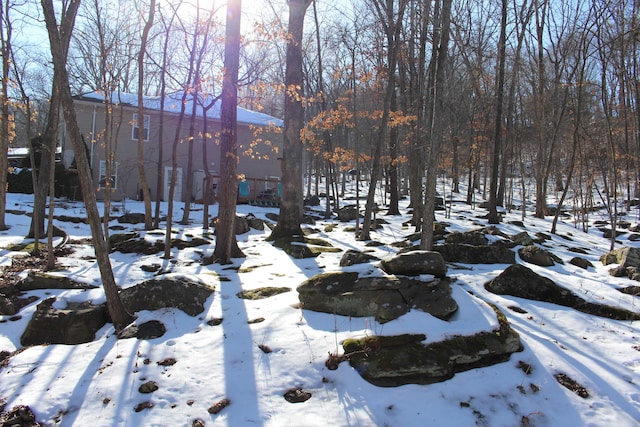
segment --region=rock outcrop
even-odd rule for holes
[[[194,281],[185,277],[159,277],[141,283],[132,287],[122,290],[120,293],[121,298],[128,311],[132,313],[143,310],[155,310],[163,308],[176,308],[181,310],[191,316],[196,316],[204,311],[204,305],[206,301],[215,290],[197,281]]]
[[[435,279],[429,282],[394,276],[370,277],[359,278],[356,272],[336,272],[316,275],[299,285],[297,289],[302,307],[309,310],[354,317],[374,317],[378,322],[383,323],[393,320],[413,309],[421,310],[446,321],[457,310],[458,306],[452,297],[450,285],[448,279]]]
[[[361,339],[348,339],[343,342],[344,356],[363,378],[374,385],[385,387],[393,387],[408,384],[427,384],[444,381],[454,376],[455,373],[503,362],[509,360],[511,354],[523,348],[518,334],[509,325],[502,313],[495,307],[500,326],[496,329],[467,336],[455,336],[443,341],[425,344],[426,335],[412,334],[393,336],[372,336]]]
[[[69,307],[65,309],[53,309],[54,298],[50,298],[38,304],[37,308],[21,337],[20,341],[23,346],[49,344],[78,344],[90,342],[95,339],[95,333],[108,322],[108,314],[105,305],[95,305],[87,304],[80,307]]]
[[[440,278],[446,277],[447,269],[444,259],[439,252],[431,251],[423,251],[417,250],[415,251],[403,252],[384,260],[380,263],[382,270],[388,274],[403,275],[408,275],[412,276],[424,274],[430,274]]]
[[[484,285],[485,289],[496,294],[509,295],[532,300],[547,302],[572,308],[585,313],[618,320],[640,320],[640,314],[616,307],[588,302],[567,289],[560,286],[551,280],[536,273],[523,265],[516,264],[507,268],[498,276]]]

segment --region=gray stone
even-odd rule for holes
[[[534,245],[528,245],[518,250],[518,254],[524,261],[540,266],[553,266],[558,259],[558,258],[546,250]]]
[[[339,221],[343,222],[347,222],[356,219],[358,215],[358,212],[355,206],[351,205],[349,206],[345,206],[337,210],[336,213],[337,216]]]
[[[511,237],[511,240],[518,245],[526,246],[533,245],[534,243],[533,239],[531,238],[527,232],[523,231]]]
[[[440,253],[433,251],[427,251],[418,250],[414,251],[400,253],[394,256],[381,261],[381,266],[384,271],[389,274],[410,275],[430,274],[440,278],[446,277],[447,269],[444,259]]]
[[[512,296],[551,303],[572,308],[585,313],[617,320],[640,320],[640,314],[617,307],[592,303],[581,298],[569,290],[558,285],[548,278],[541,276],[524,266],[516,264],[507,268],[498,276],[484,285],[485,289],[496,294]]]
[[[5,297],[1,295],[0,296],[0,315],[7,315],[11,316],[16,314],[17,310],[11,299]]]
[[[593,267],[593,264],[588,260],[584,258],[580,257],[574,257],[568,262],[571,264],[577,266],[581,268],[586,269],[590,267]]]
[[[367,263],[374,261],[378,261],[380,259],[372,255],[355,250],[347,250],[341,259],[339,265],[342,266],[349,266],[358,264]]]
[[[73,309],[57,309],[51,308],[55,298],[49,298],[38,305],[20,340],[23,346],[48,344],[77,344],[90,342],[95,339],[95,333],[107,323],[108,317],[105,305],[93,305],[89,304]]]
[[[621,248],[611,251],[600,258],[600,260],[604,265],[615,264],[619,264],[617,267],[610,270],[610,274],[619,277],[627,275],[632,278],[635,271],[640,268],[640,248],[630,247],[626,246]]]
[[[187,278],[180,277],[180,278],[171,277],[169,278],[157,278],[146,281],[132,287],[123,290],[119,293],[126,308],[132,313],[143,310],[155,310],[163,308],[177,308],[183,311],[190,316],[196,316],[204,311],[204,305],[206,301],[215,290],[199,282],[193,281]]]
[[[446,236],[445,243],[450,244],[464,244],[477,246],[488,245],[489,242],[485,235],[481,231],[477,230],[476,231],[464,232],[453,232]]]
[[[123,331],[118,334],[118,338],[125,339],[136,338],[142,340],[147,340],[162,337],[166,332],[166,326],[161,322],[156,320],[152,320],[138,325],[133,324],[126,327]]]
[[[446,262],[455,262],[473,264],[511,264],[515,263],[515,253],[507,247],[501,245],[481,246],[477,246],[462,244],[447,244],[443,244],[434,246],[434,251],[440,252]]]
[[[118,218],[118,222],[121,223],[136,224],[145,222],[145,214],[143,213],[126,213]]]
[[[491,365],[509,360],[511,354],[523,349],[519,335],[510,327],[503,314],[496,307],[500,326],[496,330],[483,332],[468,336],[456,336],[443,341],[424,344],[426,336],[421,334],[390,336],[371,336],[361,339],[348,339],[343,342],[345,357],[364,379],[377,386],[392,387],[408,384],[428,384],[443,381],[453,377],[455,373]]]
[[[265,222],[261,219],[257,218],[255,215],[250,213],[245,218],[250,228],[257,230],[262,231],[265,229]]]
[[[397,318],[406,313],[411,309],[421,310],[444,320],[448,319],[458,308],[457,304],[451,296],[451,288],[448,280],[436,279],[430,282],[426,282],[402,277],[391,276],[358,278],[358,274],[354,272],[336,272],[316,275],[299,285],[297,289],[299,293],[299,299],[304,309],[326,313],[357,317],[373,317],[381,324]]]

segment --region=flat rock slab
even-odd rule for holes
[[[357,317],[374,317],[378,322],[383,323],[393,320],[413,309],[421,310],[441,319],[446,320],[457,311],[458,305],[451,295],[450,281],[446,279],[434,279],[430,281],[423,281],[397,276],[367,277],[360,278],[356,272],[334,272],[320,274],[312,277],[298,286],[299,299],[304,309],[326,313]]]
[[[477,246],[459,243],[444,243],[446,244],[435,245],[434,250],[442,254],[443,258],[448,262],[455,262],[473,264],[515,264],[515,254],[508,246],[502,245],[489,245]]]
[[[507,268],[499,275],[484,285],[485,289],[496,294],[507,295],[556,304],[572,308],[585,313],[617,320],[640,320],[640,314],[617,307],[592,303],[585,300],[573,293],[569,290],[558,285],[550,279],[539,275],[523,265],[515,264]]]
[[[519,335],[510,327],[503,314],[495,306],[500,326],[495,330],[483,332],[468,336],[456,336],[443,341],[425,344],[426,335],[412,334],[393,336],[371,336],[361,339],[348,339],[343,342],[343,348],[351,366],[367,381],[377,386],[386,387],[393,387],[409,384],[429,384],[444,381],[453,377],[455,373],[508,361],[511,354],[523,350]]]

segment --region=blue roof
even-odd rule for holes
[[[237,107],[237,119],[239,123],[261,126],[266,126],[273,125],[283,127],[283,120],[274,117],[267,114],[249,110],[241,107]],[[176,92],[165,96],[164,107],[164,111],[175,114],[179,114],[181,109],[182,97],[183,92]],[[113,92],[111,99],[112,103],[138,107],[138,95],[129,93],[117,92]],[[144,109],[160,111],[161,101],[161,97],[157,96],[144,96],[143,99]],[[208,105],[215,99],[212,96],[199,94],[196,109],[196,115],[202,118],[204,111],[202,105]],[[217,99],[214,104],[207,112],[207,118],[216,119],[220,120],[221,108],[221,100]],[[105,98],[104,92],[91,92],[79,96],[80,99],[104,102]],[[188,95],[186,101],[185,115],[190,116],[193,108],[193,97]]]

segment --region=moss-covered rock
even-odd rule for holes
[[[579,311],[597,316],[619,320],[640,320],[640,314],[622,308],[606,305],[597,304],[586,301],[569,290],[558,285],[548,278],[541,276],[524,266],[517,264],[509,267],[495,278],[484,285],[485,289],[491,292],[502,295],[509,295],[539,301],[547,302],[573,308]]]
[[[242,299],[246,299],[255,300],[264,299],[272,296],[291,291],[291,288],[285,287],[262,287],[257,289],[249,290],[245,290],[238,293],[237,292],[237,296]]]
[[[360,339],[346,339],[342,345],[350,364],[364,379],[377,386],[390,387],[408,384],[427,384],[444,381],[452,377],[455,373],[503,362],[509,359],[511,354],[523,349],[518,333],[510,327],[503,314],[494,307],[498,314],[499,327],[491,331],[485,331],[469,336],[455,336],[443,341],[425,344],[426,336],[421,334],[390,336],[371,336]]]
[[[450,281],[443,279],[435,279],[428,282],[395,276],[369,277],[358,278],[358,273],[352,272],[335,272],[320,274],[312,277],[298,286],[299,298],[304,309],[326,313],[357,317],[373,317],[381,324],[397,318],[412,309],[421,310],[441,319],[445,320],[458,310],[457,304],[451,295]]]
[[[277,239],[273,242],[273,245],[281,249],[294,258],[298,259],[313,258],[324,252],[341,252],[342,249],[333,247],[330,243],[318,238],[309,238],[305,236],[294,236],[292,237],[285,237]]]
[[[163,308],[177,308],[183,311],[190,316],[195,316],[203,312],[205,302],[215,290],[199,282],[182,277],[159,277],[141,283],[135,286],[125,289],[120,292],[120,296],[126,308],[132,313],[143,310],[155,310]]]

